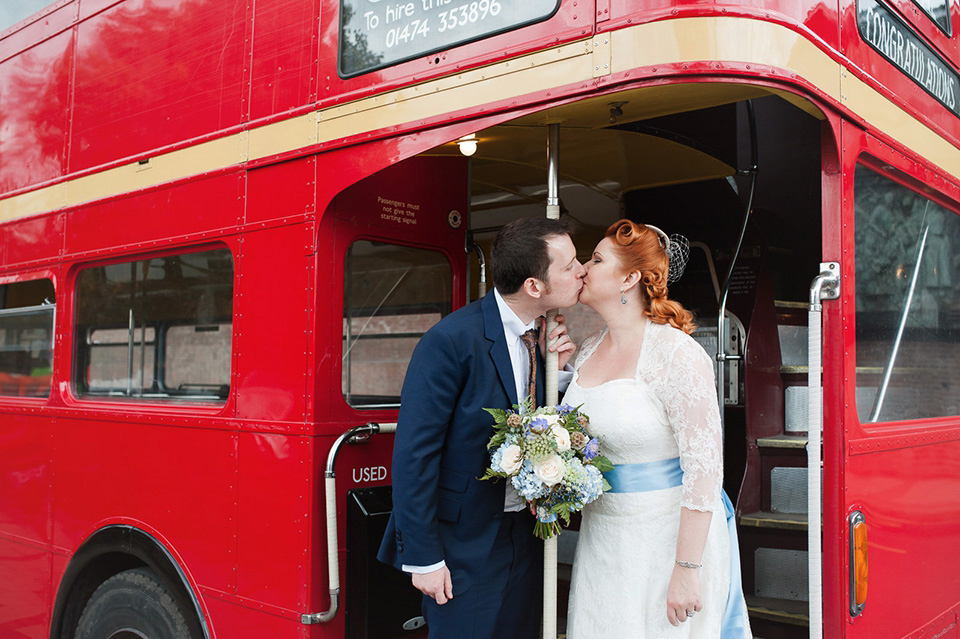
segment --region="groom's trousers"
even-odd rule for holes
[[[424,596],[423,611],[429,630],[429,639],[538,639],[540,626],[542,605],[543,542],[533,535],[534,518],[527,511],[503,513],[497,537],[490,554],[475,582],[463,593],[457,592],[455,582],[453,598],[441,606],[431,597]]]

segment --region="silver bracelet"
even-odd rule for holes
[[[674,562],[681,567],[686,568],[695,569],[699,569],[702,565],[697,563],[677,560]]]

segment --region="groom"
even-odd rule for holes
[[[493,432],[493,419],[483,408],[507,408],[523,399],[528,389],[531,355],[520,335],[535,327],[547,309],[570,307],[577,302],[584,273],[565,223],[540,217],[518,219],[500,230],[492,249],[492,273],[496,288],[481,299],[445,317],[422,337],[412,356],[403,386],[393,458],[393,511],[377,558],[411,574],[413,585],[424,593],[423,609],[431,639],[533,639],[538,635],[541,603],[542,546],[532,534],[534,519],[508,481],[479,481],[490,461],[486,445]],[[562,368],[575,348],[561,322],[551,334]],[[536,357],[537,402],[543,404],[543,361]]]

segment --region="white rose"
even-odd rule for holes
[[[522,451],[520,447],[514,444],[512,444],[505,447],[502,451],[500,465],[504,473],[511,475],[515,474],[520,468],[522,464]]]
[[[560,419],[559,415],[554,414],[544,415],[544,419],[546,419],[548,426],[552,428],[556,426]]]
[[[534,465],[534,473],[547,487],[552,487],[558,483],[563,479],[565,468],[564,460],[558,455],[554,454]]]
[[[550,431],[556,441],[559,453],[571,449],[571,439],[569,431],[562,427],[555,424]]]

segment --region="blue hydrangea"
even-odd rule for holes
[[[512,479],[512,484],[522,498],[528,500],[537,499],[544,496],[548,493],[548,489],[535,474],[533,470],[533,465],[529,460],[525,460],[519,472]]]
[[[587,477],[581,487],[582,493],[584,497],[584,503],[588,503],[598,498],[603,493],[603,475],[596,467],[589,465],[584,467]]]

